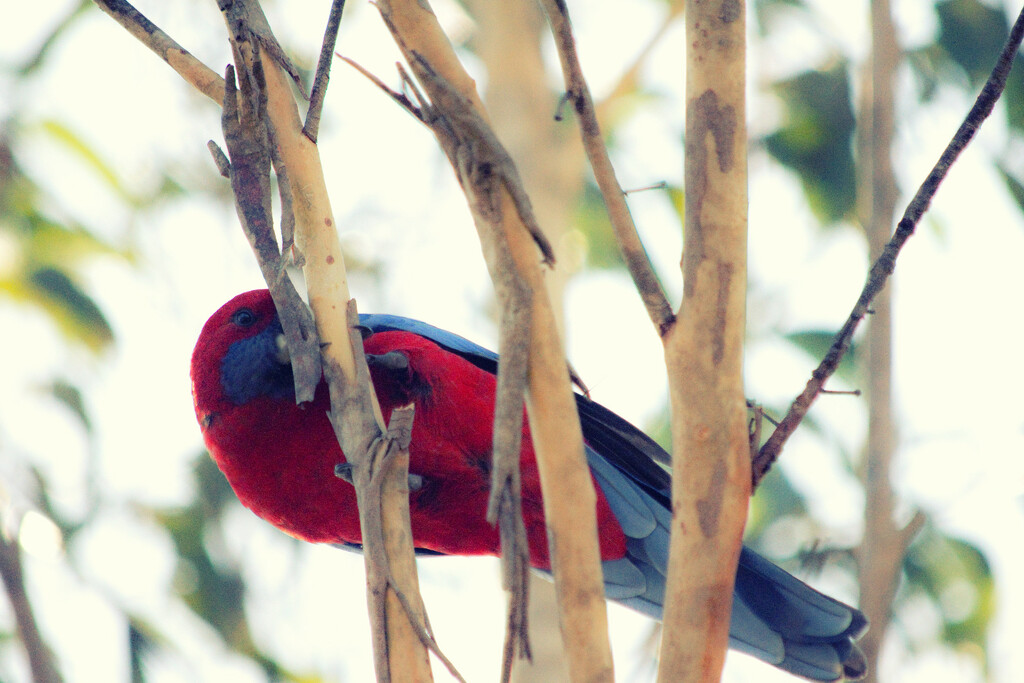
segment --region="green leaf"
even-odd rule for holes
[[[55,322],[63,334],[70,340],[82,343],[95,352],[106,349],[114,340],[113,330],[95,301],[79,287],[65,272],[48,266],[32,269],[28,275],[25,298],[43,308]],[[0,280],[0,290],[5,284]]]
[[[977,0],[946,0],[935,5],[939,23],[939,34],[937,42],[946,52],[969,76],[972,84],[977,85],[985,80],[993,67],[1010,30],[1003,9],[981,3]]]
[[[138,206],[143,202],[128,189],[108,162],[101,157],[99,153],[90,146],[77,134],[61,122],[55,119],[45,119],[38,123],[38,128],[54,140],[62,145],[81,161],[120,198],[130,206]]]
[[[785,124],[764,139],[765,148],[775,159],[798,175],[811,209],[820,220],[828,225],[852,216],[856,200],[856,183],[853,153],[854,116],[846,61],[839,60],[826,70],[804,72],[789,80],[777,83],[774,87],[786,110]]]
[[[93,430],[92,423],[87,407],[80,389],[66,380],[56,379],[46,388],[49,394],[68,409],[80,422],[86,433],[91,434]]]
[[[997,163],[996,168],[1006,185],[1011,197],[1016,203],[1021,211],[1024,211],[1024,185],[1015,176],[1010,173],[1002,163]]]
[[[942,640],[952,646],[972,645],[967,651],[983,653],[988,631],[995,611],[996,601],[996,590],[991,568],[981,550],[970,542],[949,536],[929,524],[911,545],[904,559],[903,569],[907,584],[903,595],[923,594],[936,604],[943,618]]]

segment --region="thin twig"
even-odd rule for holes
[[[426,123],[422,109],[422,100],[419,106],[412,102],[406,94],[393,90],[380,79],[354,60],[339,54],[337,56],[355,69],[375,85],[406,111],[422,123]],[[399,63],[398,67],[404,75],[404,68]],[[414,88],[414,93],[419,93]]]
[[[592,98],[581,69],[566,5],[558,0],[539,0],[552,27],[562,67],[567,99],[572,103],[578,118],[582,141],[609,214],[615,236],[624,260],[659,336],[664,336],[676,319],[640,239],[602,137]]]
[[[21,559],[21,550],[15,533],[8,537],[5,532],[4,525],[0,523],[0,576],[13,612],[17,631],[27,655],[33,683],[62,683],[63,681],[55,663],[53,654],[42,637],[28,597],[25,584]]]
[[[488,502],[487,519],[492,524],[498,524],[502,551],[503,585],[510,595],[502,663],[502,681],[509,680],[515,657],[531,659],[528,628],[528,595],[530,560],[526,532],[522,516],[520,464],[523,417],[522,403],[528,387],[529,340],[532,321],[530,309],[530,293],[518,277],[511,276],[515,271],[512,263],[506,263],[494,277],[505,280],[495,288],[507,293],[502,299],[503,308],[499,344],[500,363],[498,367],[493,437],[493,449],[490,498]],[[498,258],[510,261],[508,253],[503,251]]]
[[[825,357],[814,371],[803,392],[793,401],[787,414],[760,450],[752,469],[753,485],[757,485],[778,457],[783,445],[802,420],[821,391],[826,381],[836,370],[841,359],[849,347],[855,330],[868,312],[871,302],[887,282],[894,269],[897,256],[917,226],[955,160],[974,137],[978,129],[991,113],[1003,90],[1015,56],[1024,38],[1024,7],[1012,27],[1003,49],[989,77],[964,120],[907,207],[891,239],[870,269],[865,285],[847,320],[837,333],[831,346]]]
[[[275,36],[258,0],[217,0],[218,7],[223,14],[228,25],[230,37],[240,44],[248,43],[257,46],[271,58],[275,64],[285,71],[302,96],[308,99],[298,68],[287,55]]]
[[[137,39],[155,53],[182,77],[199,91],[220,105],[224,91],[224,82],[219,75],[200,61],[143,15],[130,3],[125,0],[94,0],[98,6],[112,17]]]
[[[313,143],[317,142],[318,132],[323,105],[329,80],[331,63],[335,47],[345,2],[345,0],[333,0],[322,44],[306,117],[302,133]]]
[[[292,254],[292,262],[295,266],[301,268],[306,264],[304,256],[295,244],[295,221],[294,201],[288,169],[280,155],[280,151],[275,139],[273,126],[268,126],[272,165],[278,182],[278,191],[281,204],[281,244],[282,266],[288,266],[288,253]]]

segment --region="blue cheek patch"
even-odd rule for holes
[[[294,398],[293,374],[290,365],[279,363],[276,358],[277,349],[276,338],[281,332],[280,323],[276,321],[261,332],[251,337],[237,341],[230,346],[221,363],[221,383],[226,397],[236,405],[242,405],[257,397],[266,396],[277,398]]]

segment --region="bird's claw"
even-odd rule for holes
[[[392,351],[382,354],[366,354],[367,363],[372,366],[376,366],[386,370],[399,371],[403,371],[409,369],[409,359],[404,353],[397,351]]]
[[[353,466],[348,462],[335,465],[334,471],[334,475],[339,478],[354,486]],[[414,492],[419,490],[423,487],[425,480],[423,476],[417,474],[409,473],[408,475],[407,484],[410,492]]]
[[[337,478],[341,479],[354,486],[353,467],[350,463],[340,463],[335,465],[334,474]]]
[[[276,347],[274,357],[281,365],[290,365],[290,355],[285,334],[277,334],[274,340]]]

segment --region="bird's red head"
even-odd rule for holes
[[[280,325],[272,299],[267,289],[259,289],[239,294],[226,303],[211,316],[202,329],[191,359],[191,374],[193,397],[198,420],[203,424],[205,416],[225,402],[239,405],[258,393],[290,383],[291,371],[287,362],[275,361],[275,354]]]

